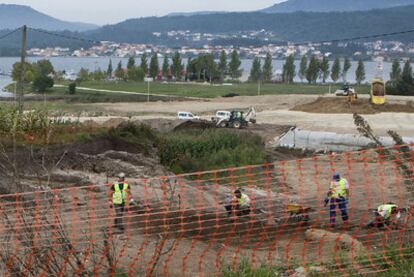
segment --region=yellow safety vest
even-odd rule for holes
[[[339,188],[336,184],[336,182],[332,182],[331,185],[331,189],[332,195],[330,195],[334,198],[345,197],[347,196],[347,191],[346,193],[347,188],[346,186],[347,182],[343,177],[339,182]]]
[[[113,204],[118,205],[124,204],[126,202],[127,198],[127,190],[129,186],[127,182],[124,182],[123,185],[123,190],[120,189],[120,184],[117,182],[114,183],[113,203]]]
[[[238,202],[240,206],[245,206],[245,207],[250,205],[250,199],[246,194],[242,194],[241,198],[238,199]]]
[[[386,205],[382,205],[378,207],[378,213],[380,213],[382,211],[386,211],[385,219],[389,219],[391,216],[392,210],[393,208],[397,208],[398,207],[397,205],[389,204],[384,204]]]

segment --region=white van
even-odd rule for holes
[[[230,119],[231,115],[231,112],[229,111],[217,111],[215,117],[212,118],[213,123],[214,122],[217,122],[224,119]]]
[[[177,119],[182,120],[200,120],[200,117],[197,116],[189,112],[178,112],[177,115]]]

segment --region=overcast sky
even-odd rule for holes
[[[114,23],[122,21],[126,19],[147,16],[162,16],[172,12],[209,11],[248,11],[261,9],[283,1],[281,0],[117,0],[31,0],[1,1],[1,3],[30,5],[35,9],[60,19],[74,21],[81,21],[91,23],[102,24]]]

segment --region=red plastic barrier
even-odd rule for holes
[[[413,253],[412,191],[414,164],[414,153],[411,146],[377,149],[315,157],[293,161],[283,161],[269,164],[139,180],[130,180],[132,194],[138,205],[126,205],[122,218],[124,231],[115,226],[116,212],[107,202],[111,184],[100,184],[55,190],[31,192],[0,196],[0,276],[114,276],[122,272],[129,276],[174,275],[181,276],[219,276],[225,270],[237,271],[241,264],[248,263],[254,268],[264,265],[292,274],[299,266],[311,271],[309,265],[316,265],[319,272],[336,272],[346,275],[352,272],[362,274],[383,272],[396,260],[391,258],[409,259]],[[348,180],[350,191],[348,202],[349,222],[342,222],[340,209],[336,208],[336,225],[330,226],[330,203],[324,204],[335,171]],[[406,208],[398,221],[383,228],[366,227],[375,217],[372,210],[387,202],[393,202],[400,208]],[[250,212],[243,214],[239,210],[227,211],[224,206],[230,205],[237,188],[250,198]]]

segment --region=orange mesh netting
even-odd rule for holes
[[[175,176],[167,176],[143,180],[129,180],[136,203],[125,206],[122,225],[124,232],[113,222],[117,218],[115,209],[108,204],[110,185],[102,184],[0,196],[0,270],[2,276],[114,276],[121,273],[131,276],[219,276],[226,268],[236,270],[244,262],[251,264],[253,268],[265,265],[274,267],[289,274],[299,267],[309,270],[311,264],[319,271],[366,274],[385,271],[393,262],[393,257],[406,258],[411,257],[413,224],[411,216],[414,153],[408,145],[387,149],[377,149],[315,157],[314,158]],[[345,224],[337,207],[335,227],[330,225],[330,202],[325,208],[325,202],[334,171],[348,180],[350,191],[347,210],[350,220]],[[399,220],[392,218],[387,226],[366,226],[371,222],[377,224],[373,210],[386,202],[393,202],[403,209]],[[240,211],[227,212],[224,206],[230,204],[233,191],[239,189],[250,198],[250,213],[239,214]]]

